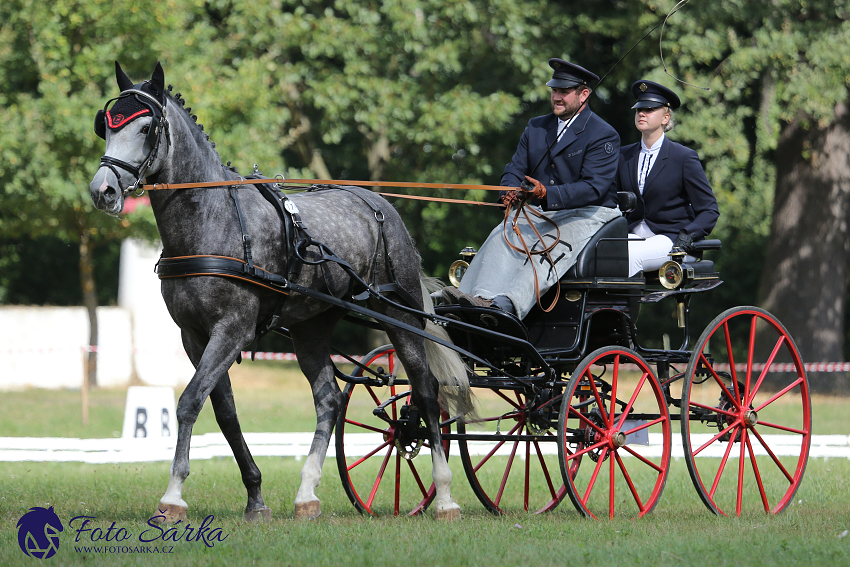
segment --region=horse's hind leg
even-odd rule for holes
[[[440,407],[438,397],[438,382],[428,366],[423,338],[395,327],[387,326],[386,331],[411,381],[412,391],[412,402],[418,409],[425,423],[431,447],[432,461],[432,476],[436,489],[434,505],[436,519],[445,520],[452,520],[460,518],[461,511],[459,505],[451,497],[452,472],[448,465],[441,441],[440,423]],[[402,320],[407,319],[409,324],[416,324],[415,320],[395,312],[396,317]]]
[[[236,411],[229,374],[225,374],[210,394],[210,399],[212,403],[218,425],[231,448],[241,472],[243,483],[246,489],[248,499],[244,515],[244,521],[263,521],[271,519],[273,511],[264,504],[261,492],[261,473],[254,461],[242,434]]]
[[[321,513],[320,502],[314,491],[321,481],[323,465],[333,430],[342,405],[342,394],[334,376],[333,366],[330,356],[330,343],[331,333],[342,314],[334,311],[328,311],[305,323],[290,328],[293,343],[300,367],[310,383],[317,417],[316,429],[309,453],[301,472],[301,483],[295,499],[295,517],[302,519],[316,519]]]

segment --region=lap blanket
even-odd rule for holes
[[[524,318],[536,303],[532,263],[523,252],[517,252],[506,244],[503,234],[503,224],[499,224],[488,237],[466,271],[459,287],[460,291],[490,300],[499,294],[510,298],[520,319]],[[559,280],[575,263],[578,255],[593,235],[607,222],[621,215],[619,209],[597,206],[576,209],[545,212],[535,206],[536,211],[552,220],[560,229],[560,237],[556,245],[549,253],[552,263],[543,255],[532,255],[534,269],[537,273],[541,296]],[[544,248],[524,217],[520,215],[517,225],[530,252]],[[531,220],[547,246],[557,239],[557,231],[553,225],[530,214]],[[506,232],[511,243],[522,250],[522,243],[509,225]]]

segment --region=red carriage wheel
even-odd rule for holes
[[[336,459],[343,486],[351,501],[360,512],[372,514],[415,515],[425,510],[435,496],[435,485],[424,483],[431,478],[430,442],[416,435],[424,435],[424,424],[410,405],[410,387],[405,385],[379,387],[348,383],[344,390],[344,404],[336,425]],[[378,348],[367,355],[361,363],[381,374],[391,375],[403,380],[407,378],[391,344]],[[443,440],[443,446],[447,458],[449,453],[449,440]],[[365,372],[359,367],[352,375],[359,378]],[[375,410],[383,405],[385,410],[376,415]],[[448,433],[448,426],[443,429],[443,433]]]
[[[458,449],[466,474],[474,493],[489,511],[496,514],[522,509],[528,512],[541,513],[554,509],[566,495],[565,489],[560,480],[556,446],[556,437],[552,421],[556,417],[559,404],[557,394],[541,390],[532,400],[536,401],[535,407],[529,408],[529,397],[525,391],[493,388],[489,390],[480,389],[476,394],[480,417],[466,423],[458,422],[457,433],[476,437],[468,440],[459,440]]]
[[[669,469],[671,446],[670,420],[665,396],[658,380],[645,360],[632,350],[621,347],[603,347],[586,356],[574,371],[562,400],[559,418],[558,443],[563,480],[571,500],[580,513],[588,517],[640,517],[653,510],[661,496]],[[580,458],[586,461],[577,472],[573,464]]]
[[[791,501],[803,478],[811,440],[811,407],[806,373],[797,348],[784,326],[771,314],[757,307],[736,307],[722,313],[709,324],[696,344],[687,369],[682,387],[682,437],[685,456],[691,478],[703,502],[713,513],[726,515],[760,511],[775,514],[782,511]]]

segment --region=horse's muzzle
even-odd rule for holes
[[[120,180],[109,167],[100,167],[96,173],[90,185],[90,191],[92,200],[96,208],[112,214],[119,214],[123,208],[124,201],[120,185]]]

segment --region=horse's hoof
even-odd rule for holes
[[[242,519],[246,522],[264,522],[272,520],[272,509],[268,507],[264,507],[259,509],[248,511],[247,509]]]
[[[295,504],[295,518],[301,520],[313,520],[317,518],[321,515],[320,501],[319,500]]]
[[[461,509],[457,507],[440,510],[435,510],[435,520],[442,521],[453,521],[461,519]]]
[[[188,519],[187,518],[187,507],[174,504],[167,504],[160,502],[155,513],[151,519],[154,523],[163,524],[169,524]]]

